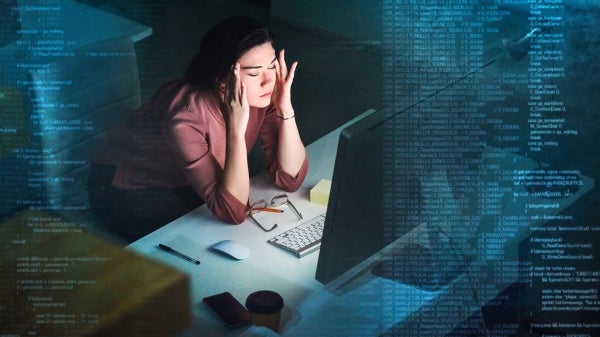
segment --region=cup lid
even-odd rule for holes
[[[274,313],[279,311],[283,308],[284,304],[283,298],[277,293],[273,291],[265,290],[260,290],[262,291],[257,291],[249,295],[246,300],[246,308],[250,311],[255,313],[264,314],[269,314]]]

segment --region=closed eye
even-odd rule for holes
[[[256,77],[260,74],[256,73],[250,73],[246,75],[253,77]],[[274,66],[272,66],[266,69],[270,70],[274,70],[277,68]]]

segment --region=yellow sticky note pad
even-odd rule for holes
[[[327,206],[331,187],[331,181],[326,179],[321,179],[310,191],[310,200],[311,202]]]

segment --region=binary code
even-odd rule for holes
[[[571,88],[574,59],[578,57],[572,41],[577,33],[564,27],[580,18],[583,25],[591,25],[589,18],[581,18],[581,8],[572,8],[561,1],[496,2],[464,1],[458,3],[385,1],[383,23],[384,102],[393,108],[384,138],[384,176],[387,205],[384,241],[391,242],[404,234],[406,228],[428,227],[426,239],[399,253],[395,265],[386,266],[397,275],[404,274],[405,283],[431,291],[447,288],[455,292],[456,306],[445,315],[438,310],[430,314],[441,328],[430,330],[431,334],[502,336],[527,332],[537,333],[550,326],[553,332],[589,334],[595,326],[589,317],[598,311],[595,236],[586,237],[580,233],[595,233],[596,222],[579,223],[585,214],[575,215],[569,206],[592,188],[592,179],[581,178],[591,171],[582,169],[567,153],[581,133],[579,119],[587,108],[574,103],[577,99]],[[390,313],[411,310],[409,305],[390,289]],[[395,326],[390,333],[428,334],[403,322]],[[575,312],[570,323],[560,313]],[[419,321],[429,317],[427,312],[420,312]],[[515,305],[519,310],[506,309]]]

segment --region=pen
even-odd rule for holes
[[[282,210],[274,208],[269,208],[265,207],[263,208],[254,208],[251,210],[256,211],[265,211],[269,212],[280,213],[285,212]]]
[[[170,253],[180,257],[193,263],[197,265],[201,262],[184,254],[170,247],[163,244],[159,244],[158,247],[163,250]]]

